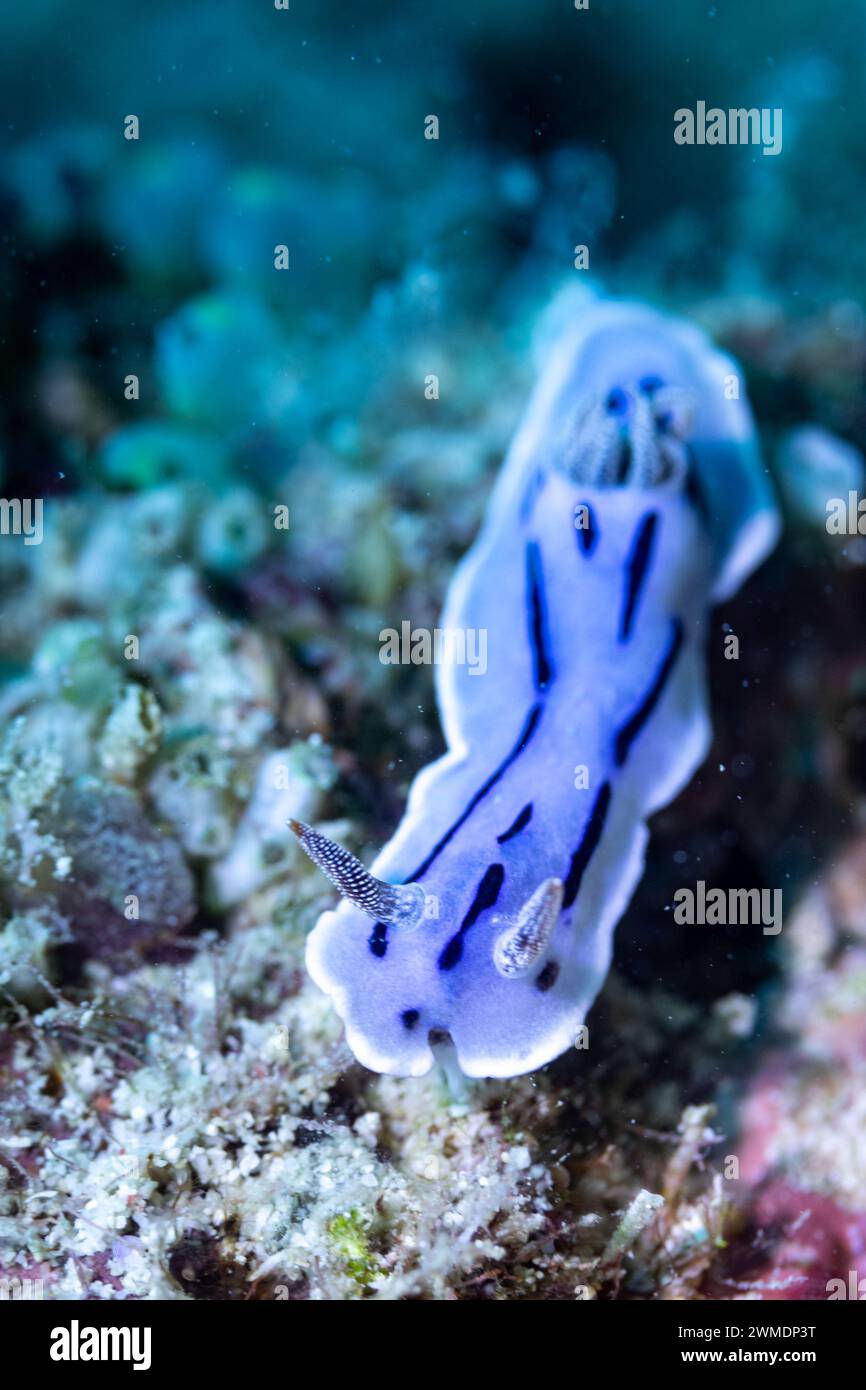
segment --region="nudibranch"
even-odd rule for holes
[[[337,910],[324,912],[307,940],[306,961],[313,979],[333,1000],[357,1059],[377,1072],[419,1077],[432,1066],[437,1040],[450,1040],[463,1073],[473,1077],[509,1077],[539,1068],[572,1045],[609,968],[613,931],[641,876],[648,837],[647,818],[677,795],[707,754],[710,735],[704,650],[709,606],[731,594],[775,545],[780,522],[736,364],[695,328],[639,304],[594,302],[555,340],[496,484],[481,533],[454,576],[443,613],[444,629],[487,630],[487,668],[483,675],[457,663],[437,666],[437,693],[448,752],[416,776],[402,822],[369,871],[345,850],[304,824],[291,824],[302,845],[344,896]]]

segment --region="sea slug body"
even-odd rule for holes
[[[448,752],[416,777],[403,821],[368,873],[349,854],[295,823],[302,844],[345,894],[337,910],[323,913],[307,942],[307,968],[343,1018],[349,1043],[361,1063],[376,1071],[418,1077],[434,1063],[433,1040],[448,1034],[465,1075],[504,1078],[536,1069],[571,1046],[609,967],[613,932],[643,872],[648,817],[678,794],[705,756],[710,738],[704,652],[710,604],[732,593],[774,546],[779,524],[737,367],[697,330],[641,305],[594,302],[556,339],[495,488],[482,532],[453,577],[442,620],[445,628],[487,630],[488,667],[482,680],[458,664],[437,667],[437,692]]]

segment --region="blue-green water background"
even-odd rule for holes
[[[866,6],[842,3],[672,3],[596,0],[580,13],[568,1],[370,4],[293,0],[287,12],[261,0],[75,5],[36,0],[0,19],[4,256],[3,449],[8,479],[50,492],[94,482],[122,488],[160,480],[162,439],[146,439],[132,460],[105,457],[106,424],[71,429],[44,407],[42,374],[58,362],[75,362],[117,429],[132,421],[121,391],[128,372],[142,377],[135,422],[175,416],[231,439],[227,460],[187,440],[180,471],[238,474],[268,486],[311,436],[351,448],[359,418],[372,410],[385,427],[420,419],[416,383],[430,355],[451,359],[450,409],[469,421],[478,401],[471,361],[492,337],[519,355],[532,317],[569,274],[574,244],[590,246],[592,272],[608,291],[642,293],[677,308],[705,296],[755,296],[794,316],[860,293],[866,265],[861,222]],[[673,111],[698,102],[782,108],[784,151],[771,159],[756,148],[682,148],[673,142]],[[173,316],[202,292],[227,292],[194,326]],[[291,271],[273,271],[273,246],[290,246]],[[124,117],[140,118],[140,141],[123,140]],[[439,116],[440,140],[424,140],[424,117]],[[276,385],[260,379],[279,360]]]

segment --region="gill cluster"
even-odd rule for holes
[[[389,884],[373,876],[356,857],[346,849],[303,822],[291,819],[289,826],[310,859],[317,865],[345,899],[373,919],[398,929],[410,930],[418,926],[424,917],[436,915],[426,912],[427,895],[420,883]],[[519,978],[527,973],[546,950],[562,906],[564,886],[560,879],[550,878],[542,883],[526,901],[514,920],[509,922],[495,942],[492,961],[500,975],[508,979]]]
[[[683,389],[666,385],[660,378],[647,376],[632,385],[614,387],[604,398],[583,401],[571,418],[561,447],[560,466],[577,483],[602,487],[623,486],[647,488],[685,477],[688,470],[688,455],[684,442],[691,426],[692,410],[689,394]]]

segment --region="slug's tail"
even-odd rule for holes
[[[582,299],[568,317],[557,311],[558,328],[546,345],[544,368],[523,422],[515,438],[494,497],[492,513],[517,507],[532,477],[550,463],[550,440],[561,441],[562,456],[556,461],[569,472],[593,469],[593,481],[602,485],[653,486],[686,471],[706,521],[713,555],[713,600],[720,601],[733,593],[774,548],[780,532],[780,519],[769,475],[762,459],[741,368],[694,326],[639,304]],[[688,420],[664,406],[666,396],[687,403]]]

